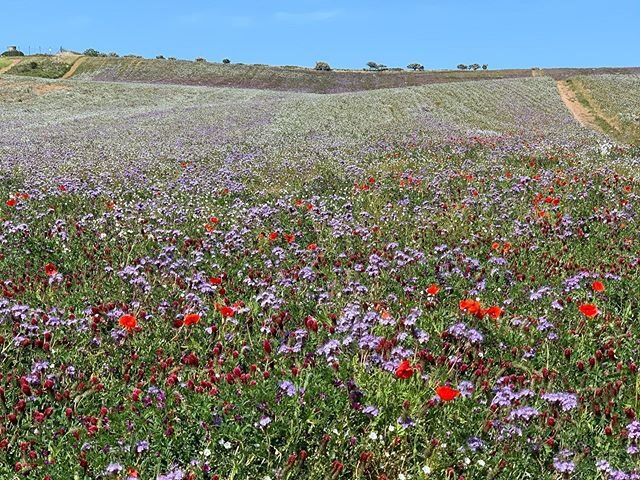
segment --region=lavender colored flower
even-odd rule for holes
[[[117,463],[111,463],[106,467],[105,471],[105,475],[115,475],[119,473],[123,470],[123,466],[121,464]]]
[[[149,450],[150,446],[149,442],[145,440],[142,440],[136,444],[135,451],[135,452],[139,454],[145,452]]]
[[[292,383],[290,381],[284,380],[279,385],[280,389],[285,392],[287,396],[292,397],[296,394],[297,390],[296,386]]]
[[[539,411],[533,407],[525,406],[514,410],[509,414],[508,419],[510,421],[518,420],[522,420],[528,422],[533,418],[539,415]]]
[[[379,415],[379,409],[373,406],[367,406],[363,408],[362,412],[373,417],[375,417]]]
[[[578,403],[577,395],[569,393],[561,392],[559,393],[546,393],[541,396],[542,399],[546,401],[560,406],[563,412],[569,411],[577,407]]]

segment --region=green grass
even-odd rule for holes
[[[2,69],[8,66],[13,62],[13,58],[1,57],[0,58],[0,69]]]
[[[32,57],[25,57],[22,62],[11,69],[9,73],[14,75],[54,79],[62,77],[71,67],[77,57],[56,57],[34,56]]]
[[[625,143],[640,145],[640,75],[599,75],[597,76],[581,76],[568,80],[575,93],[579,102],[594,113],[598,125],[608,134]]]

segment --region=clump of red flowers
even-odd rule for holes
[[[587,303],[588,304],[583,304],[579,306],[579,311],[588,318],[593,318],[597,316],[600,312],[597,306],[593,304]]]
[[[441,400],[445,401],[450,401],[455,399],[460,393],[459,391],[450,387],[446,386],[441,386],[436,389],[436,393]]]
[[[492,306],[487,309],[483,308],[482,304],[478,301],[473,299],[464,299],[459,302],[459,306],[460,310],[464,312],[474,316],[479,319],[482,319],[486,314],[495,320],[497,320],[505,311],[500,307],[496,306]]]
[[[128,331],[131,331],[136,328],[137,324],[136,318],[133,315],[129,314],[125,314],[121,316],[119,320],[119,324]]]
[[[200,315],[195,313],[192,313],[185,316],[183,321],[183,325],[188,326],[194,325],[198,323],[200,321],[201,317]]]
[[[56,266],[52,263],[47,263],[44,267],[45,274],[48,276],[53,276],[57,274],[58,272]]]
[[[409,360],[404,359],[396,369],[396,377],[402,379],[407,379],[411,378],[414,372],[414,368],[411,365]]]
[[[426,289],[426,293],[433,296],[437,295],[440,292],[441,288],[436,284],[432,284]]]

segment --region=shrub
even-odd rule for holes
[[[62,62],[50,57],[43,57],[36,59],[32,59],[20,63],[12,68],[10,72],[13,75],[46,78],[53,79],[62,77],[70,68],[70,64],[68,63]]]
[[[230,59],[226,58],[222,60],[222,63],[225,64],[229,64],[231,63]]]
[[[196,62],[203,63],[201,62],[206,62],[206,59],[201,57],[199,57],[195,59]]]
[[[471,65],[470,64],[469,68],[474,70],[475,71],[479,69],[480,69],[480,65],[476,63],[475,63]]]
[[[330,66],[327,62],[322,61],[318,61],[315,66],[314,69],[320,71],[330,71],[332,70]]]
[[[157,55],[155,58],[159,60],[163,60],[166,58],[162,55]]]
[[[83,55],[92,57],[96,57],[100,56],[100,52],[92,48],[88,48],[90,49],[86,49],[83,53]]]
[[[483,64],[482,66],[482,70],[486,70],[488,69],[488,65],[487,64]]]
[[[407,69],[412,69],[410,70],[418,71],[418,70],[422,71],[424,70],[424,66],[418,63],[413,63],[408,65],[407,64]]]
[[[467,65],[463,64],[459,64],[457,67],[457,69],[462,70],[467,70]]]

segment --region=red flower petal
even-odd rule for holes
[[[451,388],[447,386],[441,386],[436,389],[436,393],[441,400],[446,401],[450,401],[456,398],[460,393],[459,391]]]

